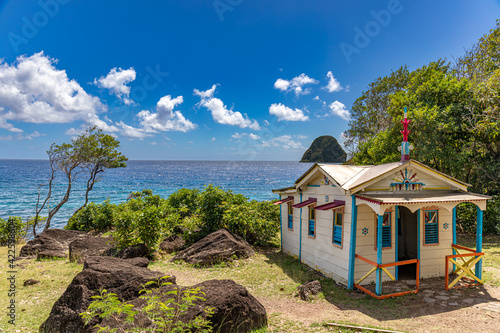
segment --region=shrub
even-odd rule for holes
[[[105,290],[101,290],[99,295],[91,297],[95,300],[88,306],[87,311],[80,314],[87,326],[96,316],[105,319],[111,318],[117,327],[113,329],[97,325],[94,327],[99,328],[99,332],[104,331],[115,332],[119,330],[126,331],[125,324],[132,324],[138,314],[142,314],[150,320],[151,324],[145,327],[141,327],[141,323],[148,322],[143,320],[138,320],[135,324],[139,325],[132,330],[135,332],[177,332],[181,333],[186,332],[212,332],[212,328],[207,317],[214,313],[212,308],[204,308],[200,314],[189,322],[185,323],[180,320],[181,316],[187,313],[190,308],[197,306],[195,302],[200,300],[204,301],[204,293],[197,288],[181,290],[178,286],[168,287],[173,283],[160,281],[168,277],[166,276],[157,281],[146,282],[139,294],[143,294],[140,298],[145,300],[146,303],[144,307],[138,310],[134,310],[133,305],[126,302],[120,301],[114,293],[109,293]],[[154,288],[147,288],[154,284],[160,287]]]
[[[119,248],[124,248],[128,246],[144,243],[148,250],[150,255],[154,253],[158,248],[161,241],[172,233],[173,228],[180,223],[180,215],[166,204],[158,207],[154,205],[145,205],[142,210],[136,211],[125,209],[118,214],[115,224],[115,228],[113,232],[113,236]]]
[[[74,230],[78,230],[87,232],[93,230],[100,232],[105,232],[112,228],[115,222],[118,206],[110,203],[109,199],[100,204],[90,203],[79,211],[69,219],[68,223],[65,227],[65,229]]]
[[[200,192],[198,189],[193,189],[181,188],[169,196],[168,201],[169,205],[174,208],[178,210],[182,217],[191,216],[195,214],[199,208]]]
[[[225,210],[229,208],[232,205],[240,205],[247,201],[247,198],[240,194],[235,194],[229,190],[225,191],[219,187],[215,187],[213,184],[209,184],[202,192],[200,196],[200,201],[199,210],[201,219],[203,223],[202,226],[202,231],[205,235],[218,230],[223,227],[223,218]]]
[[[202,222],[199,216],[193,215],[194,216],[187,217],[182,220],[181,228],[182,236],[185,241],[187,246],[188,246],[196,242],[205,236],[201,230]]]
[[[23,221],[21,217],[13,216],[9,216],[7,220],[1,219],[0,217],[0,246],[7,246],[11,239],[12,231],[11,229],[13,225],[14,231],[13,235],[15,239],[16,244],[27,239],[31,235],[32,219],[28,219],[27,223]]]
[[[223,220],[226,227],[233,232],[241,236],[250,243],[261,245],[267,245],[273,241],[277,236],[280,227],[279,222],[279,208],[271,203],[267,202],[262,202],[253,201],[231,206],[225,211]]]

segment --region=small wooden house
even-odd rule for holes
[[[468,184],[440,172],[409,158],[408,129],[405,109],[405,114],[401,162],[364,166],[325,164],[315,164],[297,180],[293,186],[272,191],[280,195],[281,227],[282,250],[329,277],[352,288],[356,287],[379,299],[394,295],[382,295],[382,282],[399,279],[410,274],[416,282],[416,290],[407,292],[418,292],[419,278],[442,277],[455,270],[460,278],[465,276],[481,284],[482,232],[483,212],[486,208],[487,196],[467,192]],[[477,206],[477,239],[476,250],[456,245],[456,206],[464,202],[471,202]],[[375,282],[375,292],[369,291],[366,285]],[[446,290],[458,281],[451,284],[446,281]]]

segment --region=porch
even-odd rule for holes
[[[427,270],[426,276],[445,277],[444,290],[458,287],[482,284],[482,259],[484,255],[482,251],[482,235],[483,213],[486,208],[486,200],[490,197],[461,192],[435,193],[431,196],[421,193],[405,193],[403,198],[393,194],[353,195],[353,211],[351,225],[351,240],[348,285],[349,289],[359,289],[375,298],[380,299],[419,292],[419,282],[422,277],[422,266]],[[374,246],[376,250],[376,259],[356,252],[357,228],[358,217],[357,210],[359,205],[368,205],[376,215]],[[475,249],[458,245],[456,231],[456,206],[463,202],[471,202],[477,206],[477,228]],[[393,206],[395,215],[394,224],[394,260],[387,260],[387,254],[383,254],[386,260],[382,260],[385,239],[384,234],[387,224],[386,209]],[[413,274],[414,287],[410,290],[391,292],[383,294],[383,281],[400,281],[400,275],[404,272]],[[450,222],[446,219],[438,221],[438,213],[430,209],[423,209],[430,206],[451,211]],[[450,229],[452,239],[439,244],[439,229],[443,233]],[[439,259],[434,259],[432,265],[426,256],[422,256],[422,249],[425,245],[426,253],[437,252]],[[371,288],[361,285],[364,280],[370,277],[375,283]],[[439,267],[433,275],[429,275],[429,270]],[[449,281],[449,273],[457,274]],[[363,274],[361,278],[353,279],[357,275]],[[431,247],[436,243],[436,251]]]

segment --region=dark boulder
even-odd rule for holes
[[[224,228],[219,230],[208,235],[191,246],[175,255],[170,261],[183,260],[189,264],[210,265],[220,262],[227,261],[232,261],[234,257],[239,258],[246,258],[255,254],[254,250],[246,243],[244,239]]]
[[[321,292],[322,292],[322,287],[319,281],[317,280],[313,280],[305,283],[299,286],[298,287],[298,294],[301,299],[305,301],[307,301],[313,296]]]
[[[304,154],[300,162],[306,162],[329,163],[342,163],[346,162],[347,155],[335,138],[328,135],[317,137],[313,142],[310,147]]]
[[[202,309],[206,307],[213,307],[214,313],[209,319],[212,323],[214,328],[214,332],[228,333],[235,332],[249,332],[253,330],[267,325],[267,314],[263,305],[254,297],[249,293],[247,289],[231,280],[207,280],[190,288],[198,288],[205,293],[205,301],[200,301],[196,303],[203,306],[190,308],[186,316],[183,320],[187,318],[192,319],[201,314]]]
[[[89,237],[85,238],[79,239],[72,241],[69,245],[69,260],[73,262],[78,260],[78,263],[82,263],[87,257],[92,256],[98,256],[105,255],[108,251],[116,246],[113,237]]]
[[[66,253],[69,249],[69,244],[76,239],[88,238],[89,237],[85,232],[79,231],[59,229],[48,229],[35,237],[34,239],[27,242],[21,249],[19,256],[24,257],[36,255],[40,252],[51,251]]]
[[[43,250],[45,251],[38,252],[36,256],[36,257],[38,260],[43,259],[50,259],[67,258],[68,256],[65,252],[54,250]]]
[[[247,289],[231,280],[210,280],[190,287],[180,287],[176,285],[165,286],[161,288],[162,296],[159,297],[163,303],[168,304],[168,300],[174,297],[170,294],[166,294],[176,288],[178,293],[190,289],[197,288],[205,294],[200,294],[205,300],[197,300],[194,306],[187,309],[186,313],[182,314],[179,318],[182,322],[188,322],[200,316],[205,318],[206,314],[204,310],[208,307],[213,309],[213,313],[208,319],[212,326],[214,332],[227,333],[239,332],[244,333],[261,327],[267,325],[267,314],[265,308],[258,300],[248,293]],[[145,327],[150,327],[151,321],[142,314],[137,316],[134,324],[127,325],[127,329],[131,329],[138,325]],[[116,328],[117,324],[114,318],[109,318],[102,321],[100,325],[112,328]],[[146,303],[144,299],[136,298],[130,302],[136,309],[144,307]],[[121,320],[125,317],[121,315]]]
[[[147,257],[148,255],[148,250],[144,243],[140,243],[142,244],[138,244],[126,247],[127,248],[121,249],[113,248],[109,250],[105,251],[105,255],[113,256],[119,258],[123,259],[127,259],[139,257]]]
[[[172,235],[168,237],[161,243],[160,244],[160,250],[165,252],[168,253],[176,252],[181,250],[185,247],[186,243],[185,241],[181,236],[177,235]]]
[[[87,258],[84,263],[83,270],[76,276],[63,294],[55,303],[48,318],[40,327],[40,332],[69,332],[73,333],[82,332],[91,332],[91,327],[99,322],[97,318],[86,327],[79,314],[87,309],[88,306],[92,301],[91,297],[98,294],[97,290],[105,289],[109,292],[115,293],[120,300],[127,301],[137,298],[142,287],[146,282],[157,279],[166,274],[149,270],[145,267],[149,261],[145,258],[123,259],[110,257],[98,256]],[[171,276],[168,281],[175,283],[175,277]]]

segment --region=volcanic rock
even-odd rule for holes
[[[115,243],[113,237],[89,237],[87,238],[77,239],[73,241],[69,244],[69,260],[73,262],[78,260],[78,263],[82,263],[87,257],[92,256],[99,256],[104,255],[111,249],[115,247]]]
[[[321,292],[322,291],[322,287],[319,281],[317,280],[312,280],[314,281],[309,281],[299,286],[298,287],[298,294],[302,300],[307,301],[313,296]]]
[[[244,239],[225,228],[219,230],[210,234],[186,249],[178,253],[177,255],[170,259],[170,261],[183,260],[188,263],[192,264],[207,265],[211,265],[220,262],[232,261],[233,257],[240,258],[246,258],[255,254],[254,250],[246,243]]]
[[[147,258],[122,259],[110,257],[98,256],[88,257],[84,262],[83,270],[76,276],[63,294],[55,303],[48,318],[40,327],[40,332],[91,332],[91,328],[99,322],[99,319],[94,319],[89,326],[85,326],[80,314],[86,310],[89,304],[93,301],[91,297],[97,295],[99,289],[106,289],[108,292],[115,293],[120,300],[127,301],[137,298],[142,287],[148,281],[156,280],[165,274],[147,269],[145,266],[148,262]],[[166,280],[175,284],[175,277],[171,276]]]
[[[169,253],[176,252],[183,249],[184,248],[186,243],[184,239],[181,236],[177,235],[172,235],[168,237],[161,243],[160,244],[160,250],[165,251],[163,252]]]
[[[60,253],[66,253],[69,249],[69,245],[72,241],[90,237],[85,232],[79,231],[59,229],[48,229],[35,237],[34,239],[27,242],[21,249],[19,256],[24,257],[36,255],[40,252],[53,251]]]

